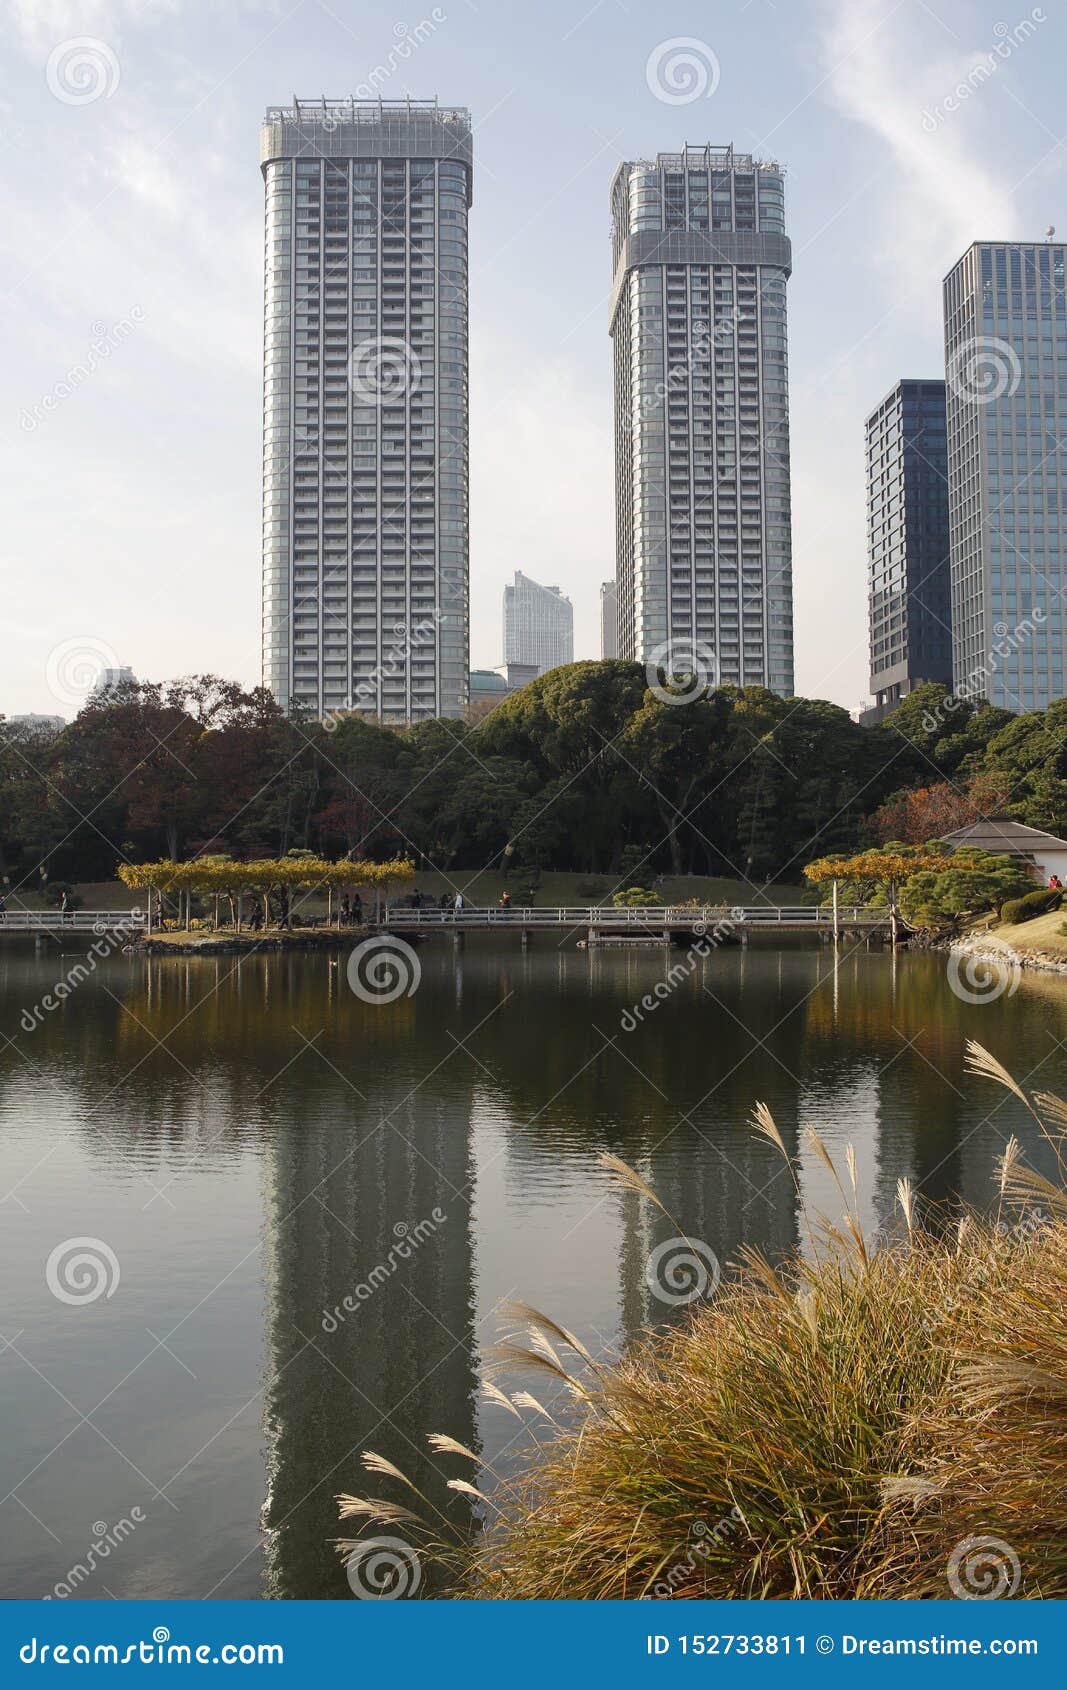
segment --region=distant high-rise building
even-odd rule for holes
[[[945,389],[944,381],[901,380],[872,413],[866,422],[870,685],[876,707],[865,716],[879,718],[925,680],[952,685],[952,659]]]
[[[469,678],[469,701],[471,710],[484,715],[486,705],[492,708],[513,692],[519,690],[537,678],[539,671],[536,666],[510,663],[491,670],[471,670]]]
[[[504,588],[503,619],[504,663],[534,666],[538,675],[573,660],[573,609],[570,601],[556,586],[543,586],[516,570],[513,583]]]
[[[136,685],[137,679],[131,667],[123,665],[116,667],[106,667],[102,669],[91,690],[90,698],[98,699],[124,685]]]
[[[9,724],[25,727],[35,731],[59,731],[66,726],[66,718],[58,715],[29,713],[15,715],[7,718]]]
[[[319,714],[350,710],[398,722],[465,713],[468,682],[468,381],[467,220],[473,187],[470,114],[429,101],[298,101],[269,109],[260,136],[266,198],[263,522],[263,679],[283,706],[293,701]]]
[[[619,654],[618,639],[618,599],[616,582],[613,580],[602,583],[600,590],[600,659],[617,658]]]
[[[509,685],[507,679],[495,670],[472,670],[469,674],[469,705],[472,711],[477,710],[482,713],[484,706],[494,707],[510,694],[512,689]]]
[[[1064,593],[1067,589],[1067,305],[1065,298],[1065,245],[1048,243],[976,242],[964,253],[944,282],[954,686],[958,692],[984,696],[997,706],[1020,711],[1036,709],[1067,693]]]
[[[794,689],[786,319],[786,285],[791,267],[781,168],[726,147],[705,146],[620,165],[612,184],[614,284],[609,321],[614,344],[619,655],[642,662],[673,662],[680,671],[691,653],[724,684],[763,684],[784,695]]]

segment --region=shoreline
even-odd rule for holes
[[[910,940],[909,948],[965,956],[977,961],[1003,964],[1007,958],[1018,964],[1021,969],[1037,972],[1067,974],[1067,956],[1059,955],[1033,947],[1022,947],[998,936],[994,941],[986,934],[980,938],[958,935],[948,938],[929,940],[920,945]]]
[[[251,954],[257,951],[330,951],[348,948],[367,937],[373,931],[365,925],[353,925],[347,928],[278,930],[241,933],[230,931],[198,933],[179,932],[139,936],[135,942],[138,952],[154,956],[181,955]]]

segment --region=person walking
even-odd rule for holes
[[[461,892],[457,892],[455,896],[454,905],[454,912],[457,917],[462,914],[464,907],[464,900]]]

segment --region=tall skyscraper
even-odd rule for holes
[[[600,659],[617,658],[619,654],[618,639],[618,599],[616,582],[613,580],[602,583],[600,591]]]
[[[1011,710],[1034,710],[1067,693],[1064,599],[1067,582],[1067,308],[1064,283],[1065,245],[981,241],[972,245],[949,273],[944,283],[954,687]]]
[[[872,413],[866,422],[870,680],[876,706],[867,716],[878,718],[925,680],[952,685],[952,659],[945,389],[944,381],[901,380]]]
[[[503,618],[504,664],[534,665],[538,674],[573,661],[573,609],[570,601],[556,586],[544,587],[516,570],[513,583],[504,588]]]
[[[281,703],[297,702],[318,714],[352,710],[396,723],[465,713],[468,671],[468,377],[467,220],[473,187],[470,114],[429,101],[320,100],[269,108],[260,136],[266,196],[263,520],[263,679]]]
[[[793,650],[786,315],[786,284],[791,265],[781,168],[726,147],[705,146],[620,165],[612,184],[614,279],[610,323],[614,346],[619,650],[624,658],[685,666],[689,655],[724,684],[763,684],[784,695],[793,690]]]

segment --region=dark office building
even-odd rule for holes
[[[903,379],[868,418],[866,425],[870,672],[870,687],[876,704],[864,719],[877,721],[924,680],[952,685],[952,655],[945,382]]]

